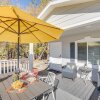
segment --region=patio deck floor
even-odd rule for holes
[[[85,84],[83,80],[79,78],[76,78],[74,82],[73,80],[66,78],[62,78],[60,73],[58,76],[57,74],[57,78],[60,80],[58,88],[56,94],[56,100],[100,100],[100,99],[98,99],[99,92],[96,87],[96,83],[94,83],[90,81],[86,81],[87,84]],[[53,100],[52,95],[50,95],[48,100]]]
[[[56,100],[100,100],[99,97],[100,93],[97,89],[96,84],[90,81],[86,81],[87,84],[85,84],[83,80],[79,78],[76,78],[74,82],[73,80],[67,78],[63,78],[62,79],[61,74],[57,74],[57,79],[59,79],[59,83],[58,88],[56,92]],[[46,100],[53,100],[52,94],[50,94],[49,98]],[[1,100],[1,97],[0,99]]]

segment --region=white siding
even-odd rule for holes
[[[62,46],[61,48],[61,42],[53,42],[49,44],[50,46],[50,56],[53,57],[58,58],[61,54],[61,50]],[[53,48],[53,52],[52,50]],[[55,49],[54,50],[54,48],[55,48]]]
[[[58,71],[62,71],[62,56],[61,58],[62,52],[62,43],[60,42],[53,42],[49,44],[50,46],[49,50],[50,48],[50,55],[49,59],[50,69],[52,69]]]
[[[100,17],[100,1],[98,0],[99,1],[95,0],[97,1],[93,1],[86,3],[74,5],[72,5],[64,7],[55,8],[55,10],[53,10],[53,12],[49,15],[47,16],[50,16],[46,18],[46,21],[55,25],[61,28],[63,28],[67,26],[73,25],[77,23],[82,22],[98,17]]]
[[[66,38],[65,37],[62,41],[62,65],[66,65],[68,61],[69,63],[70,61],[70,41]]]

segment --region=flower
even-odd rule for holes
[[[23,84],[24,83],[19,80],[16,81],[12,83],[12,87],[15,89],[21,89],[23,85]]]

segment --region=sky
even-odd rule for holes
[[[26,8],[28,4],[32,2],[32,0],[16,0],[11,0],[12,4],[16,5],[16,2],[18,1],[18,2],[22,8]],[[36,0],[35,4],[38,5],[40,4],[40,0]]]

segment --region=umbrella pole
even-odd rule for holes
[[[18,72],[19,70],[19,41],[20,37],[18,35]]]
[[[18,69],[18,74],[20,72],[19,63],[19,50],[20,38],[20,20],[18,20],[18,67],[17,65]]]

